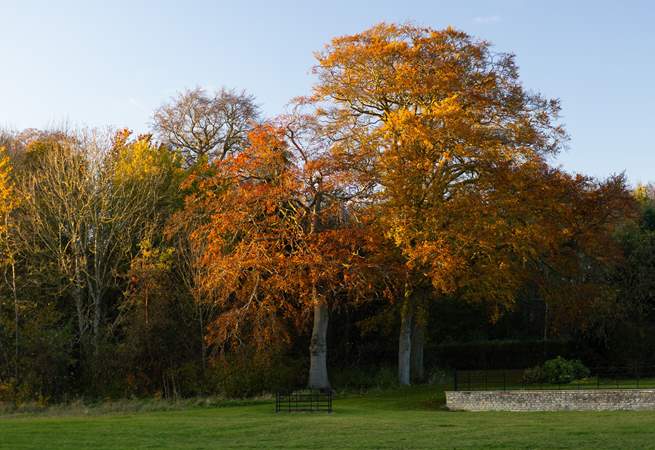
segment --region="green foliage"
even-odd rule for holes
[[[543,366],[543,374],[546,382],[554,384],[567,384],[575,380],[588,377],[590,373],[588,368],[579,360],[568,360],[558,356],[558,357],[545,362]]]
[[[543,365],[539,365],[525,370],[523,374],[522,382],[526,384],[538,384],[542,383],[555,384],[568,384],[575,380],[586,378],[591,374],[589,370],[579,359],[566,359],[559,356],[545,362]]]

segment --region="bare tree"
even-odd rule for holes
[[[200,159],[215,160],[222,160],[229,154],[237,152],[243,148],[248,133],[259,116],[259,108],[252,96],[243,91],[239,92],[223,88],[213,93],[209,93],[200,87],[180,93],[156,110],[153,116],[153,129],[160,140],[181,153],[187,165],[191,166]]]

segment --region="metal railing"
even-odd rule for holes
[[[498,370],[453,370],[453,390],[458,391],[493,390],[552,390],[575,389],[579,390],[588,389],[655,389],[655,367],[604,367],[591,369],[590,376],[568,382],[529,382],[525,377],[525,370],[518,369]]]
[[[312,412],[318,412],[322,411],[332,413],[333,398],[333,394],[331,390],[307,390],[301,391],[286,392],[282,391],[276,393],[275,412],[297,412],[301,411]]]

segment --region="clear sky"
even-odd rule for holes
[[[291,98],[311,91],[313,56],[332,37],[360,31],[378,22],[413,22],[438,28],[451,25],[494,43],[496,50],[516,53],[525,87],[562,100],[563,119],[572,138],[569,148],[556,161],[567,169],[602,177],[625,170],[631,183],[655,181],[655,1],[520,1],[360,0],[140,1],[98,0],[58,1],[0,0],[0,126],[16,129],[54,126],[64,123],[81,126],[127,126],[138,132],[147,130],[151,111],[180,89],[198,86],[243,88],[255,95],[268,116],[278,114]]]

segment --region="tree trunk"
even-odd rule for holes
[[[314,316],[312,336],[310,346],[310,366],[308,387],[314,389],[329,389],[330,385],[328,377],[327,366],[327,331],[328,327],[329,313],[327,304],[323,299],[314,304]]]
[[[415,381],[419,382],[423,381],[425,377],[424,368],[424,358],[425,328],[424,323],[417,314],[415,314],[411,340],[411,371],[412,377]]]
[[[401,322],[399,339],[398,360],[398,371],[399,383],[402,385],[411,385],[411,360],[412,338],[413,306],[411,300],[411,292],[406,288],[403,303],[401,306]]]
[[[11,284],[12,293],[14,304],[14,315],[15,337],[15,354],[14,371],[15,383],[18,383],[19,377],[19,312],[17,291],[16,282],[15,262],[12,257],[11,262],[11,277],[12,275]]]
[[[547,359],[547,351],[548,329],[548,314],[549,310],[548,305],[544,300],[544,317],[543,338],[543,343],[544,347],[543,350],[543,354],[544,360]]]
[[[99,357],[100,355],[101,326],[102,322],[102,293],[95,291],[93,287],[90,290],[90,292],[92,297],[93,307],[92,334],[93,332],[92,340],[93,338],[93,353],[94,359]]]
[[[201,305],[200,300],[194,297],[194,301],[196,305],[196,312],[198,320],[199,341],[200,345],[200,357],[202,376],[204,381],[204,379],[207,364],[206,363],[206,354],[205,331],[205,317],[202,304]]]
[[[87,335],[88,329],[88,325],[85,304],[84,280],[82,268],[84,264],[81,255],[80,257],[77,251],[74,257],[73,290],[72,295],[74,299],[76,308],[78,323],[78,330],[80,346],[82,353],[86,352],[88,343]]]
[[[316,274],[312,272],[310,275],[312,280],[311,297],[314,310],[314,315],[312,335],[310,345],[310,366],[308,387],[312,389],[330,389],[330,384],[327,369],[327,333],[329,317],[329,310],[326,300],[318,297]],[[313,205],[310,232],[310,236],[318,231],[319,226],[318,211],[320,210],[321,198],[317,196]]]

